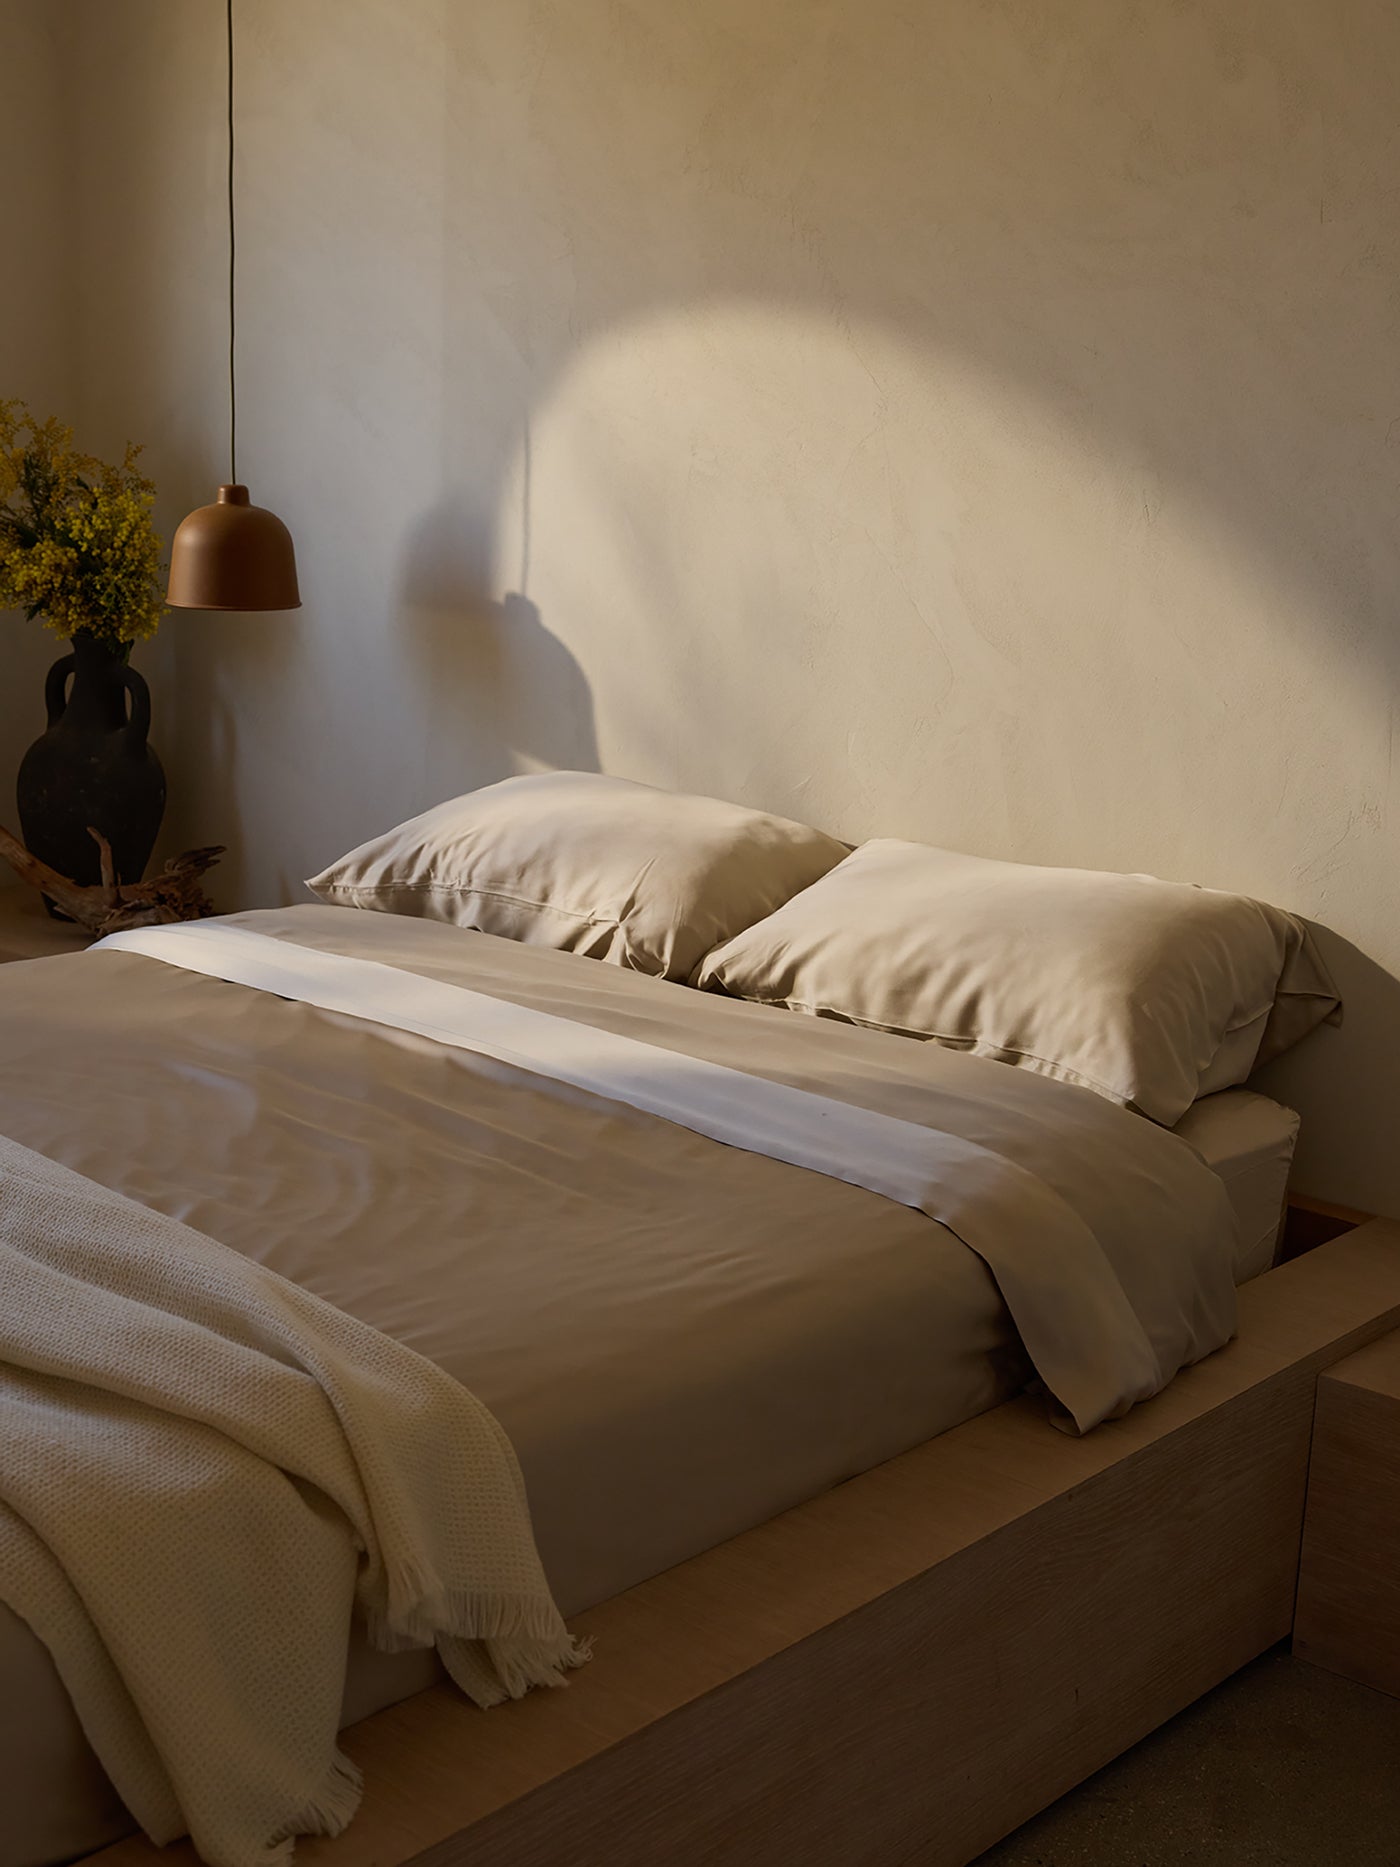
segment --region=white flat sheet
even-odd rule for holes
[[[1220,1092],[1197,1101],[1177,1125],[1175,1132],[1190,1143],[1222,1181],[1237,1219],[1234,1278],[1238,1286],[1269,1269],[1273,1263],[1282,1224],[1287,1186],[1300,1124],[1297,1113],[1256,1092],[1238,1089]]]
[[[147,928],[116,935],[96,947],[86,963],[115,952],[139,954],[195,973],[463,1049],[666,1120],[712,1140],[878,1193],[946,1225],[990,1267],[1040,1377],[1082,1431],[1161,1389],[1178,1367],[1221,1344],[1234,1329],[1233,1283],[1219,1257],[1219,1230],[1185,1207],[1180,1222],[1195,1248],[1180,1250],[1165,1290],[1137,1276],[1136,1253],[1095,1232],[1069,1197],[1010,1156],[931,1123],[915,1122],[794,1085],[372,959],[292,943],[268,931],[222,921]]]

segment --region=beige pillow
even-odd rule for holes
[[[617,778],[571,771],[513,777],[438,806],[352,851],[306,883],[326,903],[435,919],[525,942],[568,950],[667,978],[686,979],[705,952],[768,914],[842,860],[848,846],[796,822],[708,798],[674,794]]]
[[[979,858],[906,842],[882,840],[865,844],[813,886],[706,957],[694,980],[701,987],[958,1047],[1084,1086],[1170,1126],[1199,1095],[1235,1084],[1325,1018],[1339,1020],[1340,1000],[1304,924],[1285,912],[1239,896],[1146,877],[1037,867]]]

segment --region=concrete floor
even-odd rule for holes
[[[1400,1867],[1400,1701],[1297,1661],[1281,1648],[1267,1654],[981,1857],[974,1867]]]

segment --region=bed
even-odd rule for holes
[[[30,963],[0,974],[0,1130],[40,1152],[265,1261],[435,1360],[479,1393],[507,1429],[525,1469],[540,1550],[563,1611],[573,1615],[894,1457],[1021,1391],[1033,1373],[988,1267],[943,1227],[895,1202],[571,1093],[510,1098],[510,1071],[414,1037],[119,951]],[[421,921],[308,907],[233,919],[272,940],[363,957],[707,1053],[819,1081],[864,1073],[905,1105],[915,1079],[906,1043],[701,995],[665,982]],[[6,1862],[52,1862],[90,1850],[130,1827],[40,1646],[13,1615],[0,1614],[3,1701],[25,1712],[6,1732],[0,1771]],[[1273,1245],[1296,1120],[1266,1099],[1236,1090],[1196,1106],[1182,1133],[1230,1192],[1237,1223],[1214,1239],[1238,1279],[1258,1270]],[[1118,1148],[1148,1125],[1071,1087],[1013,1074],[976,1058],[948,1057],[949,1072],[972,1081],[987,1132],[1041,1127],[1038,1142],[1103,1128]],[[359,1638],[351,1658],[343,1716],[352,1722],[432,1684],[432,1653],[380,1655]],[[541,1254],[537,1238],[566,1238],[568,1253]],[[519,1228],[521,1185],[528,1187],[532,1230]]]
[[[1223,1075],[1205,1058],[1142,1093],[1178,1098],[1176,1133],[1084,1087],[1080,1065],[1028,1073],[1025,1053],[961,1042],[918,1044],[867,1017],[794,1017],[795,997],[694,990],[715,952],[736,963],[724,925],[666,903],[645,937],[624,925],[656,863],[628,859],[617,913],[569,910],[569,939],[552,945],[557,908],[471,882],[472,929],[503,910],[507,937],[422,918],[422,898],[291,909],[108,943],[92,955],[34,962],[0,973],[0,1134],[274,1269],[451,1373],[489,1406],[512,1440],[528,1484],[539,1550],[559,1604],[570,1617],[612,1602],[626,1648],[636,1605],[836,1498],[848,1514],[911,1460],[957,1458],[958,1433],[1030,1406],[1038,1466],[1053,1479],[1068,1457],[1061,1430],[1119,1416],[1226,1341],[1235,1326],[1233,1290],[1272,1262],[1297,1119],[1265,1098],[1231,1087],[1261,1039],[1266,1005]],[[41,1646],[16,1615],[0,1609],[2,1867],[39,1867],[92,1850],[130,1827]],[[381,1654],[352,1634],[342,1719],[373,1732],[400,1707],[438,1704],[432,1653]],[[455,1007],[473,998],[519,1025],[532,1019],[588,1064],[582,1076],[450,1034]],[[778,888],[770,837],[737,924],[763,932],[776,900],[811,897],[811,848]],[[639,1099],[588,1074],[604,1037],[644,1087]],[[814,873],[845,875],[845,849],[821,838]],[[450,1797],[438,1809],[438,1836],[473,1812]],[[993,1459],[982,1505],[1004,1516]],[[700,1077],[699,1115],[672,1082]],[[1285,967],[1293,931],[1264,938]],[[548,1781],[538,1758],[520,1771],[526,1789]],[[612,825],[584,866],[590,876],[614,841]],[[1297,991],[1319,999],[1315,975],[1302,965]],[[322,975],[371,993],[338,998]],[[441,908],[442,883],[409,879]],[[884,1160],[896,1130],[904,1165]],[[558,1859],[556,1838],[528,1858]]]

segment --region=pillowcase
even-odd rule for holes
[[[1171,1126],[1200,1095],[1235,1084],[1324,1019],[1339,1021],[1341,1002],[1305,925],[1291,915],[1247,898],[1149,877],[1020,865],[894,840],[867,842],[811,888],[707,956],[693,981],[703,988],[938,1042],[1078,1084]]]
[[[353,850],[306,883],[326,903],[435,919],[525,942],[568,950],[669,979],[687,979],[702,956],[818,879],[846,855],[848,846],[796,822],[708,798],[674,794],[621,779],[580,772],[551,772],[510,778],[436,807]]]

